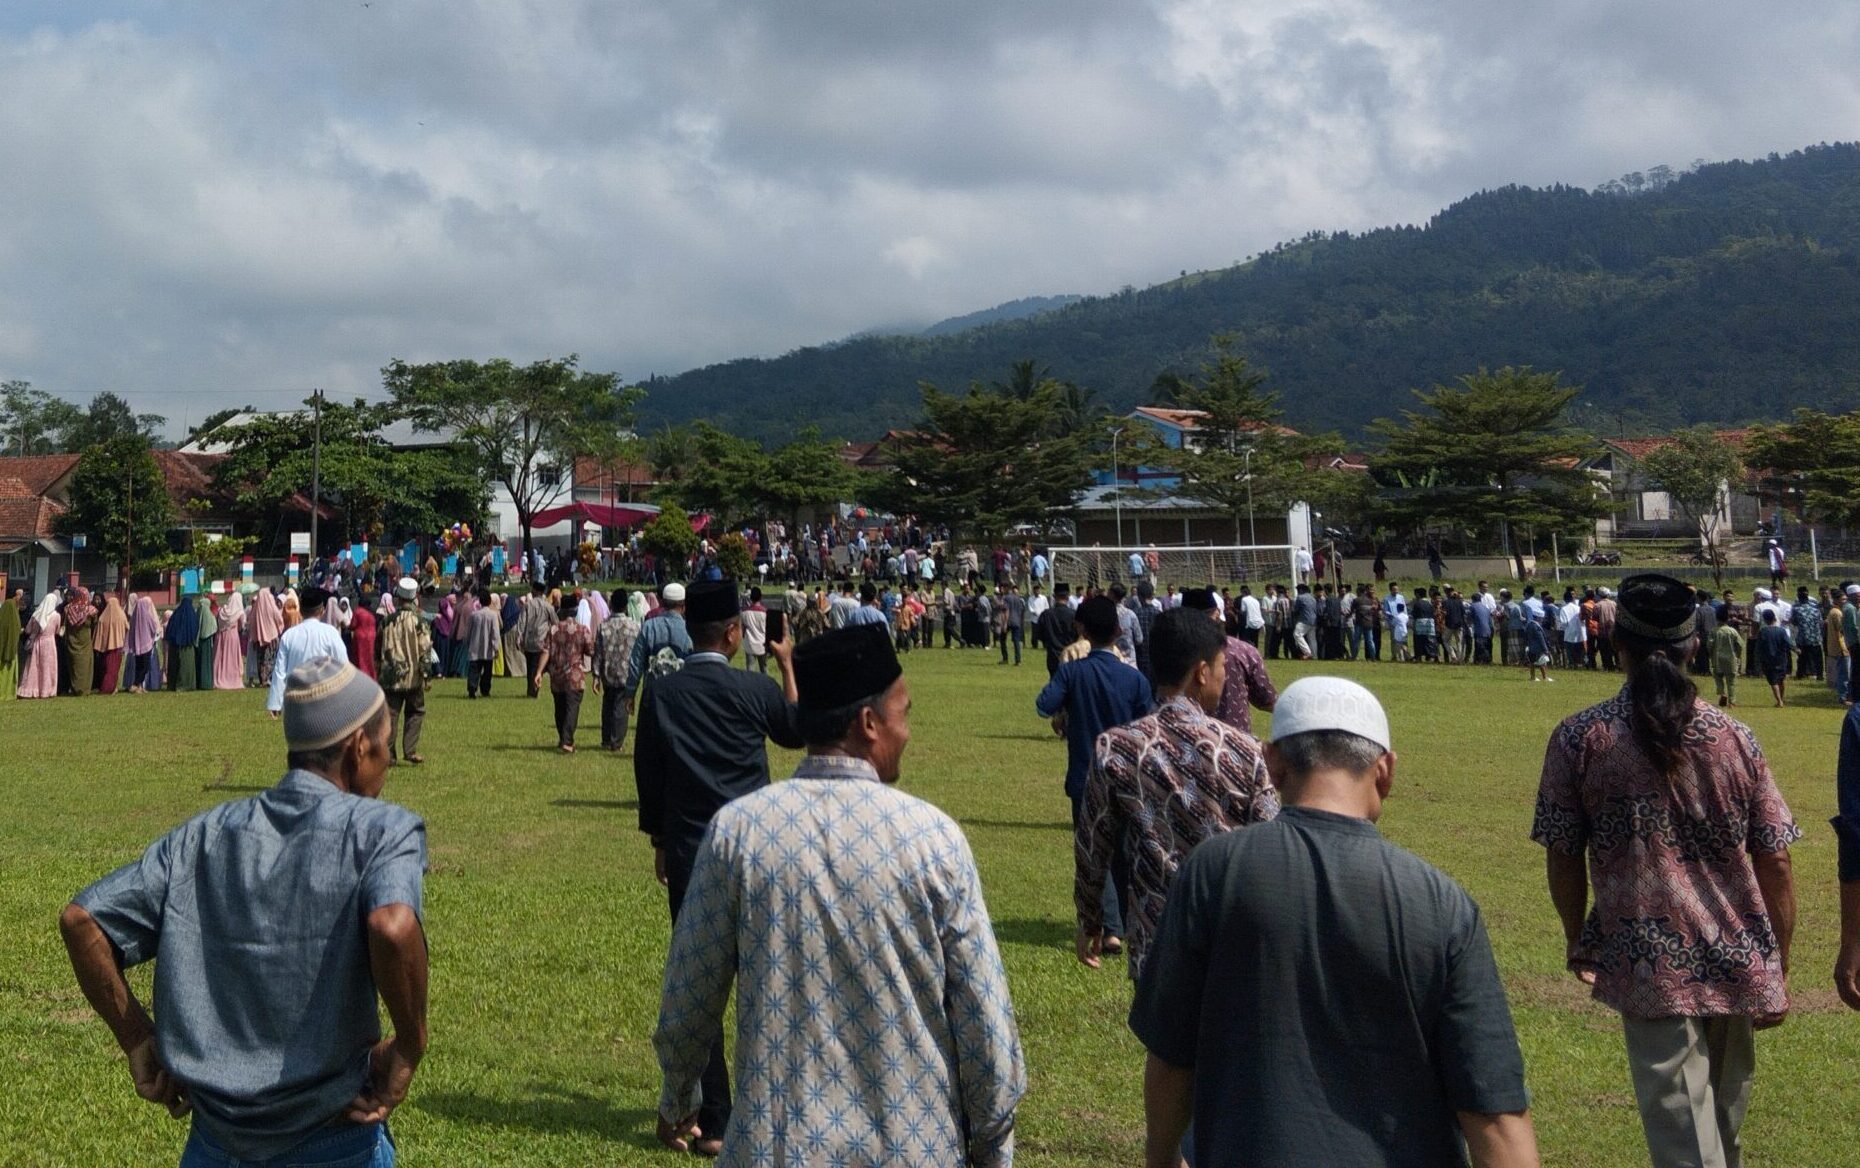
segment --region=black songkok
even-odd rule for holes
[[[882,694],[901,676],[902,670],[886,626],[863,623],[813,637],[795,649],[793,659],[800,708],[814,710],[836,710]]]
[[[1648,573],[1627,577],[1622,581],[1618,595],[1616,624],[1627,632],[1647,640],[1670,643],[1681,642],[1692,636],[1696,628],[1697,610],[1693,591],[1685,583],[1670,576]]]
[[[741,613],[736,581],[726,578],[722,580],[695,583],[687,590],[685,619],[691,624],[705,624],[735,619]]]
[[[1213,590],[1204,588],[1186,589],[1183,594],[1182,607],[1193,610],[1202,611],[1215,611],[1217,607]]]

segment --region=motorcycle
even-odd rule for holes
[[[1621,557],[1619,552],[1611,550],[1597,549],[1590,549],[1577,552],[1576,559],[1579,564],[1586,566],[1619,566],[1621,562]]]

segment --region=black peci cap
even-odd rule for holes
[[[793,659],[800,708],[814,710],[835,710],[882,694],[901,676],[902,670],[886,627],[875,624],[855,625],[816,636],[795,649]]]

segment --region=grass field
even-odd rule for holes
[[[430,699],[422,768],[392,771],[387,794],[427,818],[432,862],[425,905],[432,953],[431,1052],[395,1125],[406,1165],[665,1164],[651,1137],[658,1079],[649,1041],[668,926],[644,839],[635,831],[630,761],[592,750],[556,756],[548,700],[528,701],[508,682],[490,702],[465,703],[460,681],[448,681]],[[281,741],[256,692],[0,702],[0,1033],[7,1071],[0,1115],[0,1164],[102,1166],[174,1163],[184,1127],[134,1098],[120,1056],[73,986],[54,922],[67,896],[194,811],[272,782],[282,767]],[[1131,991],[1118,962],[1095,974],[1073,960],[1064,747],[1031,710],[1042,667],[1000,668],[984,653],[934,651],[906,659],[917,706],[903,784],[960,819],[975,848],[1015,998],[1031,1077],[1019,1124],[1022,1162],[1038,1166],[1136,1163],[1141,1137],[1140,1050],[1123,1025]],[[1484,907],[1521,1036],[1546,1165],[1644,1165],[1615,1016],[1590,1004],[1562,969],[1560,933],[1543,887],[1541,851],[1526,838],[1544,738],[1556,719],[1612,691],[1614,680],[1589,674],[1533,686],[1511,670],[1340,664],[1383,696],[1401,759],[1384,831],[1461,880]],[[1829,980],[1837,929],[1832,782],[1840,709],[1820,687],[1790,710],[1769,709],[1753,684],[1744,710],[1807,834],[1794,853],[1801,907],[1789,1023],[1759,1038],[1759,1069],[1745,1144],[1752,1166],[1860,1165],[1852,1136],[1850,1070],[1860,1052],[1860,1022],[1841,1011]],[[1274,664],[1280,685],[1312,667]],[[599,739],[586,709],[582,742]]]

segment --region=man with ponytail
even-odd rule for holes
[[[1565,931],[1568,969],[1623,1016],[1629,1069],[1654,1167],[1734,1168],[1740,1161],[1739,1134],[1754,1073],[1754,1031],[1781,1024],[1788,1008],[1785,980],[1796,911],[1788,848],[1801,835],[1748,728],[1700,698],[1685,667],[1696,651],[1697,609],[1686,584],[1662,575],[1636,575],[1622,582],[1613,639],[1627,682],[1618,695],[1563,720],[1547,747],[1531,836],[1546,847],[1549,891]]]

